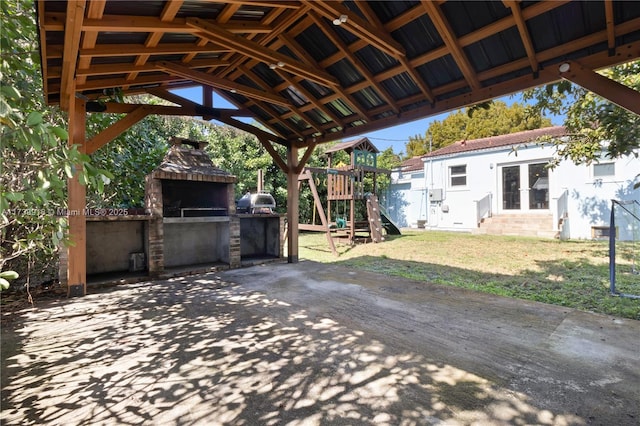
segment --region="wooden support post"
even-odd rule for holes
[[[350,243],[354,245],[355,239],[356,230],[355,213],[355,200],[353,194],[352,195],[350,201],[350,219],[349,217],[350,223]]]
[[[288,263],[297,263],[299,254],[298,238],[299,228],[299,204],[298,173],[296,172],[298,165],[298,148],[292,145],[287,147],[287,194],[288,245]]]
[[[72,245],[68,247],[68,268],[67,272],[68,282],[68,297],[86,295],[86,219],[85,215],[86,201],[86,187],[80,183],[77,171],[73,177],[68,179],[68,222],[70,238]],[[69,113],[69,146],[78,145],[80,152],[84,153],[86,149],[85,139],[86,125],[86,105],[84,100],[75,98],[70,102]]]

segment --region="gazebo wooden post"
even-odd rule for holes
[[[298,158],[298,147],[290,145],[287,148],[287,215],[288,227],[287,231],[288,251],[288,263],[297,263],[299,254],[298,238],[299,228],[299,200],[298,177],[299,173],[298,168],[299,161]]]
[[[68,297],[86,295],[86,219],[85,215],[86,203],[86,187],[80,183],[78,176],[78,170],[73,177],[67,180],[68,190],[68,206],[67,217],[69,229],[69,236],[72,245],[68,246],[68,267],[67,271]],[[68,118],[69,122],[69,146],[78,145],[80,153],[86,153],[85,135],[86,131],[86,104],[83,100],[75,98],[70,101]]]

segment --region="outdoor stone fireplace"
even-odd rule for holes
[[[203,148],[206,143],[173,137],[170,147],[161,164],[145,178],[145,209],[93,209],[86,214],[87,237],[87,274],[93,282],[120,279],[128,274],[156,277],[213,267],[236,268],[242,265],[274,258],[282,258],[285,227],[284,216],[265,211],[237,214],[235,198],[236,177],[214,166]],[[61,283],[66,285],[67,269],[66,250],[60,250],[59,274]]]
[[[234,188],[236,177],[214,166],[203,148],[205,143],[176,138],[172,138],[171,147],[159,167],[146,177],[146,207],[151,216],[149,223],[148,248],[148,267],[150,275],[158,275],[167,268],[171,268],[202,264],[210,265],[220,263],[232,268],[240,266],[240,223],[235,211]]]

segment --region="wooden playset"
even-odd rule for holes
[[[378,184],[377,179],[380,174],[390,174],[389,170],[377,168],[377,159],[378,149],[365,137],[348,142],[340,143],[326,150],[328,161],[328,168],[305,167],[298,179],[300,187],[304,182],[309,185],[314,201],[314,207],[312,223],[299,225],[300,230],[325,232],[332,252],[337,255],[334,240],[345,240],[349,244],[360,242],[383,242],[386,235],[399,235],[400,231],[381,211],[377,197]],[[326,201],[326,209],[321,200],[316,183],[316,176],[326,177],[327,194]],[[350,157],[350,165],[334,165],[334,154],[344,150]],[[316,224],[316,211],[320,224]]]

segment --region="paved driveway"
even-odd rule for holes
[[[273,264],[163,281],[119,286],[80,298],[40,304],[36,310],[23,312],[24,320],[2,328],[2,424],[118,425],[161,424],[172,425],[314,425],[318,424],[459,425],[541,424],[546,425],[637,425],[640,421],[640,322],[575,311],[566,308],[502,298],[308,262],[296,264]]]

